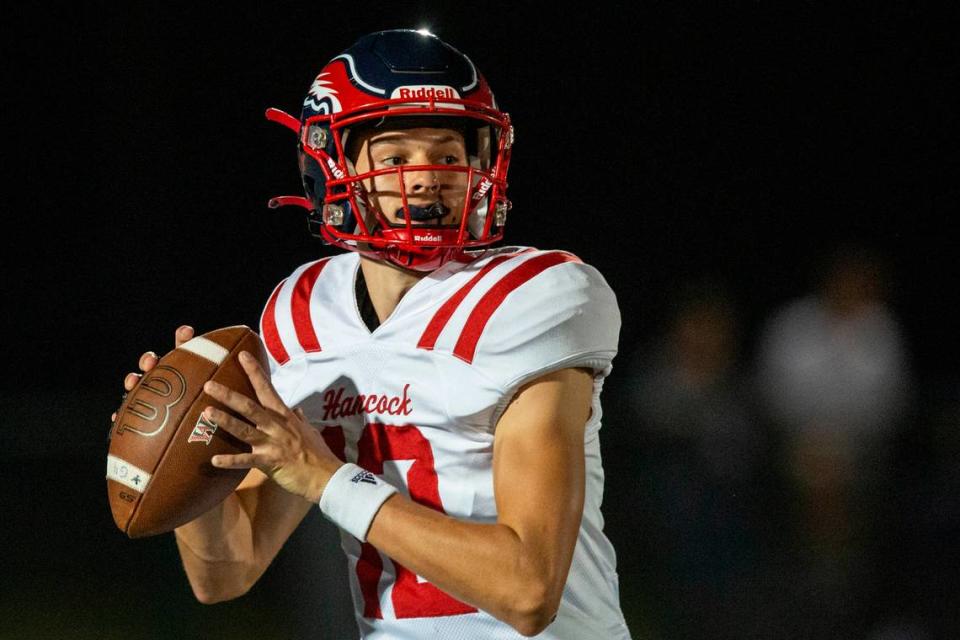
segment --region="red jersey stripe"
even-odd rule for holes
[[[478,282],[491,270],[506,260],[533,249],[524,250],[495,257],[476,273],[473,277],[445,302],[433,317],[427,326],[418,343],[418,348],[432,350],[440,334],[461,303]]]
[[[275,361],[282,365],[289,361],[289,356],[281,340],[277,326],[276,319],[276,305],[279,294],[286,280],[284,280],[276,287],[269,300],[261,318],[261,326],[262,338],[266,347]]]
[[[311,294],[317,279],[329,260],[326,258],[313,264],[302,273],[296,284],[292,294],[291,303],[291,312],[294,326],[300,345],[305,352],[320,352],[321,348],[312,321],[310,305]]]
[[[454,349],[453,354],[468,363],[472,363],[478,342],[490,318],[510,293],[548,268],[567,262],[580,262],[579,258],[571,254],[563,252],[549,252],[527,260],[507,274],[482,297],[470,314]]]

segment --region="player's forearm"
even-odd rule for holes
[[[393,496],[379,511],[368,533],[368,541],[384,553],[454,597],[483,610],[529,636],[543,629],[556,613],[569,568],[571,556],[557,551],[544,536],[529,535],[526,540],[513,529],[503,524],[484,524],[457,520],[399,496]]]
[[[246,593],[255,581],[257,576],[251,523],[248,516],[241,506],[239,498],[235,494],[228,497],[222,504],[191,522],[175,530],[178,547],[188,579],[197,599],[206,604],[234,598]]]

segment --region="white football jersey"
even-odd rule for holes
[[[492,524],[497,519],[492,469],[496,423],[519,387],[545,373],[566,367],[586,367],[595,370],[593,409],[585,434],[586,494],[580,531],[557,619],[537,638],[573,640],[630,638],[619,605],[615,552],[602,530],[603,475],[598,434],[601,423],[600,391],[617,349],[620,318],[614,294],[598,272],[569,253],[508,246],[478,253],[471,262],[451,262],[423,278],[405,294],[391,315],[372,333],[361,318],[355,294],[359,254],[347,253],[302,265],[274,290],[261,318],[261,335],[270,355],[273,384],[290,407],[300,407],[336,453],[389,481],[412,500],[457,518]],[[512,627],[452,597],[367,544],[342,532],[342,546],[348,557],[352,596],[362,637],[372,639],[471,638],[493,640],[522,638]]]

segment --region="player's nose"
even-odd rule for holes
[[[436,171],[430,170],[411,171],[405,175],[409,191],[407,192],[413,194],[436,193],[440,188],[440,181]]]

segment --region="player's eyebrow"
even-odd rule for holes
[[[378,144],[383,143],[410,142],[415,142],[408,136],[401,133],[395,134],[386,134],[371,141],[370,144],[371,147]],[[454,136],[450,135],[446,135],[441,137],[435,138],[432,137],[428,138],[429,142],[436,144],[442,144],[455,141],[458,139]]]

